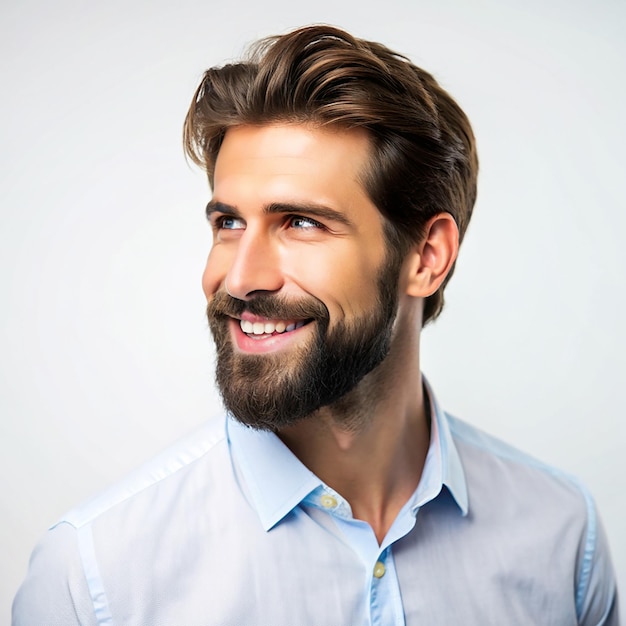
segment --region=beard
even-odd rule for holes
[[[378,273],[378,297],[372,308],[352,320],[340,320],[331,329],[329,311],[323,303],[312,296],[291,301],[273,294],[260,294],[248,301],[238,300],[221,290],[212,297],[207,307],[207,315],[217,352],[216,381],[226,408],[238,421],[253,428],[275,432],[313,415],[317,410],[335,403],[355,388],[362,379],[384,361],[389,352],[398,305],[397,285],[399,262],[389,258]],[[230,318],[239,318],[244,311],[271,319],[302,320],[315,325],[313,336],[301,345],[280,353],[260,354],[235,353],[229,327]]]

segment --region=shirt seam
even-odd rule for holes
[[[529,454],[517,449],[511,447],[506,443],[478,429],[475,430],[482,436],[486,437],[496,445],[490,446],[478,441],[462,432],[457,429],[457,424],[470,427],[459,419],[448,415],[448,421],[453,437],[477,449],[487,452],[491,455],[510,462],[519,466],[524,466],[541,471],[563,481],[577,489],[586,500],[588,496],[586,488],[582,485],[579,479],[573,475],[541,461]],[[502,446],[504,449],[499,448],[495,446]]]
[[[92,530],[91,525],[86,525],[77,530],[77,539],[80,557],[90,596],[95,616],[99,626],[113,626],[113,620],[95,553]]]
[[[218,434],[212,432],[207,438],[204,449],[196,454],[194,458],[184,461],[177,461],[176,466],[170,469],[163,475],[154,477],[142,482],[138,485],[132,484],[125,489],[126,493],[106,499],[106,495],[109,489],[113,490],[118,489],[127,481],[116,483],[105,489],[92,500],[88,500],[83,504],[67,513],[48,529],[51,530],[62,523],[67,523],[77,530],[91,523],[102,514],[136,496],[140,493],[169,478],[184,469],[190,467],[201,460],[213,449],[221,443],[227,440],[225,432],[223,431]],[[134,473],[140,474],[149,468],[140,467],[130,474],[131,480]],[[99,503],[98,498],[103,498],[103,502]],[[154,463],[154,458],[146,463]],[[162,453],[167,454],[168,448]],[[94,510],[88,511],[93,506]],[[141,480],[138,475],[137,480]]]
[[[577,619],[580,621],[582,614],[585,599],[588,591],[597,539],[597,520],[595,508],[593,500],[586,490],[582,490],[585,498],[587,509],[587,531],[585,541],[585,547],[579,571],[579,580],[576,593],[576,609]]]

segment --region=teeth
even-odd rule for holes
[[[292,322],[288,323],[284,321],[279,321],[273,322],[269,321],[265,322],[251,322],[247,320],[240,320],[240,328],[244,333],[252,335],[259,335],[288,332],[300,328],[305,325],[305,321]]]

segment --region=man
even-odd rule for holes
[[[217,348],[217,381],[230,417],[212,422],[115,487],[66,515],[35,549],[28,576],[14,603],[14,624],[86,624],[218,626],[346,626],[366,624],[560,624],[618,624],[617,594],[607,547],[591,498],[576,482],[442,412],[419,367],[420,329],[442,311],[443,294],[475,201],[477,161],[473,135],[464,113],[431,76],[381,45],[357,39],[337,29],[318,26],[262,41],[245,62],[207,70],[184,123],[186,152],[206,170],[214,193],[206,212],[215,238],[203,278],[209,323]]]

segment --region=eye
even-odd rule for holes
[[[324,227],[322,224],[310,218],[301,216],[292,216],[289,221],[289,225],[294,228],[307,230],[310,229],[323,229]]]
[[[245,224],[242,219],[231,216],[226,215],[222,215],[215,219],[215,227],[219,230],[241,230],[245,228]]]

